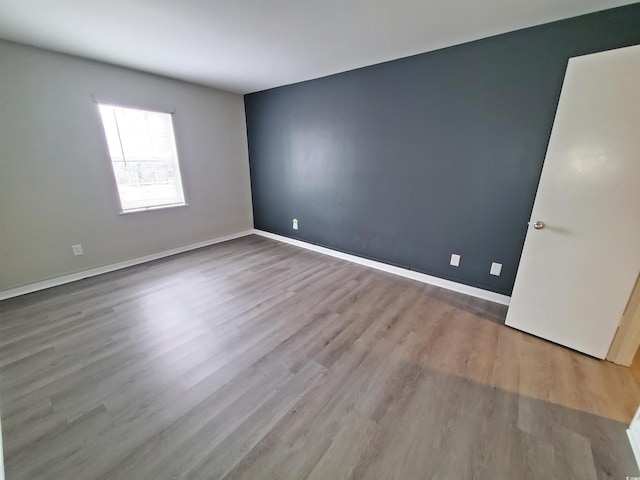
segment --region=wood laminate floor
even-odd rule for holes
[[[506,308],[265,239],[252,236],[0,303],[0,399],[7,479],[87,479],[316,479],[620,479],[639,474],[624,431],[640,399],[637,371],[599,361],[502,326]]]

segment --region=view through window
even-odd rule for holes
[[[176,150],[172,118],[171,114],[100,104],[99,106],[121,204],[122,212],[127,212],[146,209],[185,205],[185,202]]]

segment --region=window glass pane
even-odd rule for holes
[[[100,109],[119,194],[123,211],[154,207],[185,204],[173,131],[171,114],[138,110],[104,105],[100,105]]]

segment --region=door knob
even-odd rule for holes
[[[533,225],[536,230],[541,230],[545,228],[545,223],[541,221],[536,221]]]

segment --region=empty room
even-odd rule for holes
[[[0,13],[0,480],[306,480],[627,479],[640,477],[640,3],[618,0],[197,1],[141,0],[87,1],[3,0]]]

